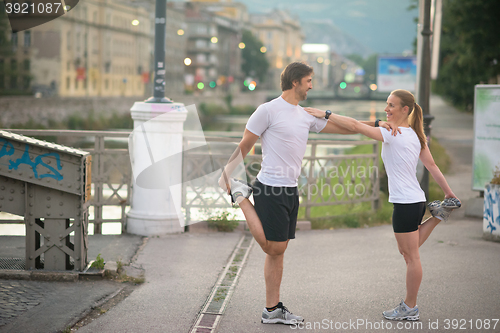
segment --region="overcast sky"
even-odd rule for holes
[[[244,3],[250,12],[264,12],[276,8],[285,9],[298,16],[301,21],[324,20],[330,21],[344,31],[375,52],[380,53],[401,53],[407,50],[412,50],[412,44],[416,34],[417,26],[412,20],[419,15],[417,10],[407,11],[411,0],[233,0],[231,1]],[[185,1],[183,0],[168,0],[172,1]]]
[[[416,24],[412,20],[418,16],[418,10],[407,11],[411,0],[309,0],[232,0],[244,3],[250,12],[265,11],[274,8],[286,9],[299,17],[301,21],[322,20],[330,20],[342,30],[354,37],[361,43],[378,53],[401,53],[406,50],[412,50],[412,43],[416,35]]]

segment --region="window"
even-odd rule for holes
[[[0,89],[5,89],[5,77],[4,75],[0,75]]]
[[[207,43],[206,40],[198,39],[195,44],[196,48],[205,48],[207,47]]]
[[[24,66],[23,66],[25,71],[29,71],[30,69],[30,61],[29,59],[25,59],[24,62]]]
[[[67,77],[66,80],[66,89],[69,90],[70,88],[70,77]]]
[[[11,69],[12,71],[16,71],[17,69],[17,61],[14,59],[12,59],[11,62]]]
[[[30,47],[31,43],[31,32],[29,31],[25,31],[24,34],[24,47]]]
[[[28,89],[30,86],[30,82],[31,80],[29,76],[24,76],[23,79],[23,89]]]
[[[13,89],[17,89],[17,76],[12,76],[10,82],[10,88]]]
[[[78,79],[75,79],[75,89],[78,90]]]
[[[11,43],[14,49],[18,46],[18,37],[17,32],[13,32],[11,36]]]
[[[67,50],[71,50],[71,31],[68,31],[67,34],[66,43],[67,41]]]

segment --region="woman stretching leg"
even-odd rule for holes
[[[369,137],[383,142],[381,155],[388,175],[389,191],[389,202],[394,203],[393,219],[393,227],[399,250],[403,256],[407,266],[406,279],[406,298],[394,309],[383,312],[384,318],[394,320],[419,320],[419,311],[417,305],[417,296],[422,278],[422,269],[419,252],[419,248],[425,241],[439,222],[447,219],[453,209],[460,207],[460,203],[450,188],[441,172],[435,163],[427,145],[426,139],[423,129],[423,117],[421,107],[416,103],[413,95],[405,90],[394,90],[388,98],[385,110],[387,117],[387,121],[391,123],[393,129],[392,133],[386,129],[367,126],[352,118],[332,114],[328,120],[351,131],[363,134]],[[419,158],[445,193],[445,200],[441,202],[437,201],[428,205],[433,216],[422,223],[422,219],[425,212],[425,195],[416,178],[416,168]],[[305,108],[307,112],[319,118],[325,116],[325,111],[313,108]],[[395,132],[398,127],[399,133]]]

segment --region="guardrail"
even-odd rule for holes
[[[376,141],[346,140],[339,140],[332,136],[321,134],[311,134],[299,181],[300,205],[305,208],[305,219],[311,219],[311,209],[315,207],[364,202],[371,202],[373,208],[378,207],[379,191],[378,165],[379,161],[379,147]],[[94,223],[94,234],[102,234],[102,223],[120,222],[123,234],[126,229],[126,208],[130,205],[132,186],[132,178],[129,155],[126,146],[130,131],[85,131],[63,130],[8,130],[23,135],[37,137],[51,137],[59,143],[70,146],[74,144],[92,155],[92,185],[89,223]],[[196,182],[196,173],[206,176],[206,170],[222,167],[227,161],[241,138],[241,133],[217,132],[205,132],[204,140],[209,144],[220,143],[231,144],[230,149],[220,153],[186,149],[190,143],[203,139],[189,132],[184,132],[183,179],[191,179],[183,183],[182,207],[186,210],[186,223],[192,220],[192,209],[208,207],[219,208],[229,207],[228,195],[207,198],[201,194],[214,190],[207,185],[200,187]],[[260,167],[261,152],[259,140],[256,146],[255,153],[248,155],[245,160],[245,171],[249,181],[253,181]],[[350,155],[343,153],[348,149],[358,145],[371,145],[370,153]],[[116,218],[106,218],[103,213],[105,207],[116,208]],[[4,221],[0,223],[25,223],[22,221]],[[92,146],[86,148],[81,145],[86,144]]]

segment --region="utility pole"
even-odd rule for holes
[[[419,71],[420,77],[417,96],[418,96],[418,104],[422,107],[423,113],[424,131],[427,139],[427,143],[430,144],[431,134],[431,123],[434,118],[430,113],[430,82],[431,62],[430,41],[430,37],[432,34],[430,27],[431,5],[431,0],[420,0],[420,6],[423,6],[423,28],[421,33],[422,37],[422,54],[419,65]],[[429,171],[424,167],[423,174],[420,184],[425,194],[427,199],[429,199]]]
[[[156,0],[155,11],[155,37],[154,60],[154,75],[153,96],[146,100],[147,103],[173,103],[170,99],[165,97],[165,47],[166,25],[166,18],[167,0]]]

